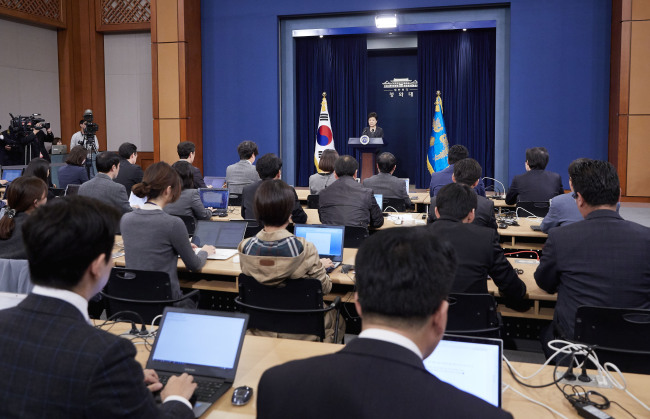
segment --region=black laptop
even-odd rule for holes
[[[200,198],[205,208],[212,208],[212,213],[216,216],[226,216],[228,211],[229,195],[229,190],[225,188],[200,188],[199,190]]]

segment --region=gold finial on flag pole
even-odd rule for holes
[[[326,94],[324,91],[322,94],[323,98],[327,97],[326,96]]]
[[[438,97],[439,96],[441,95],[441,91],[438,90],[436,93]]]

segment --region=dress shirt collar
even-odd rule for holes
[[[249,160],[245,159],[241,159],[243,160],[240,160],[240,162],[245,162],[251,165],[254,164]]]
[[[108,179],[112,181],[113,179],[107,174],[102,172],[98,172],[95,176],[101,178],[103,178]]]
[[[420,350],[414,342],[408,338],[398,333],[384,329],[376,328],[370,328],[364,330],[359,334],[358,338],[364,338],[380,340],[398,345],[407,349],[413,352],[422,360],[423,356]]]
[[[65,301],[78,309],[81,313],[86,321],[86,322],[91,323],[88,314],[88,301],[80,295],[71,291],[35,285],[32,291],[33,294],[54,298]]]

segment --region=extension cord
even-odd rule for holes
[[[592,380],[588,382],[583,382],[576,377],[576,379],[572,380],[563,379],[559,381],[558,385],[559,384],[579,385],[584,387],[605,388],[613,388],[612,384],[604,375],[586,374]],[[556,371],[556,380],[561,378],[565,372],[563,371]]]

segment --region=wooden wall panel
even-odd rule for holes
[[[158,57],[157,69],[158,87],[158,118],[177,118],[181,117],[179,110],[180,108],[179,75],[179,43],[157,43]]]
[[[181,142],[181,124],[179,119],[159,119],[160,139],[160,153],[159,160],[171,164],[178,160],[178,155],[176,149],[179,142]]]
[[[631,33],[632,29],[631,22],[624,22],[621,24],[620,43],[620,78],[619,113],[626,114],[629,112],[629,100],[630,78],[630,65],[631,43]]]
[[[179,42],[178,33],[179,22],[178,7],[178,3],[183,1],[181,0],[155,0],[156,4],[156,20],[157,38],[154,42]]]
[[[632,22],[631,41],[630,79],[629,114],[650,114],[650,20]]]
[[[628,143],[627,196],[650,196],[650,165],[648,165],[648,156],[650,156],[650,143],[649,139],[650,127],[650,115],[642,116],[629,116]]]
[[[634,0],[631,7],[631,20],[650,20],[650,1],[646,0]]]
[[[141,166],[143,170],[146,170],[149,166],[155,162],[154,157],[154,153],[152,152],[139,152],[137,153],[137,157],[136,164],[137,164]]]

